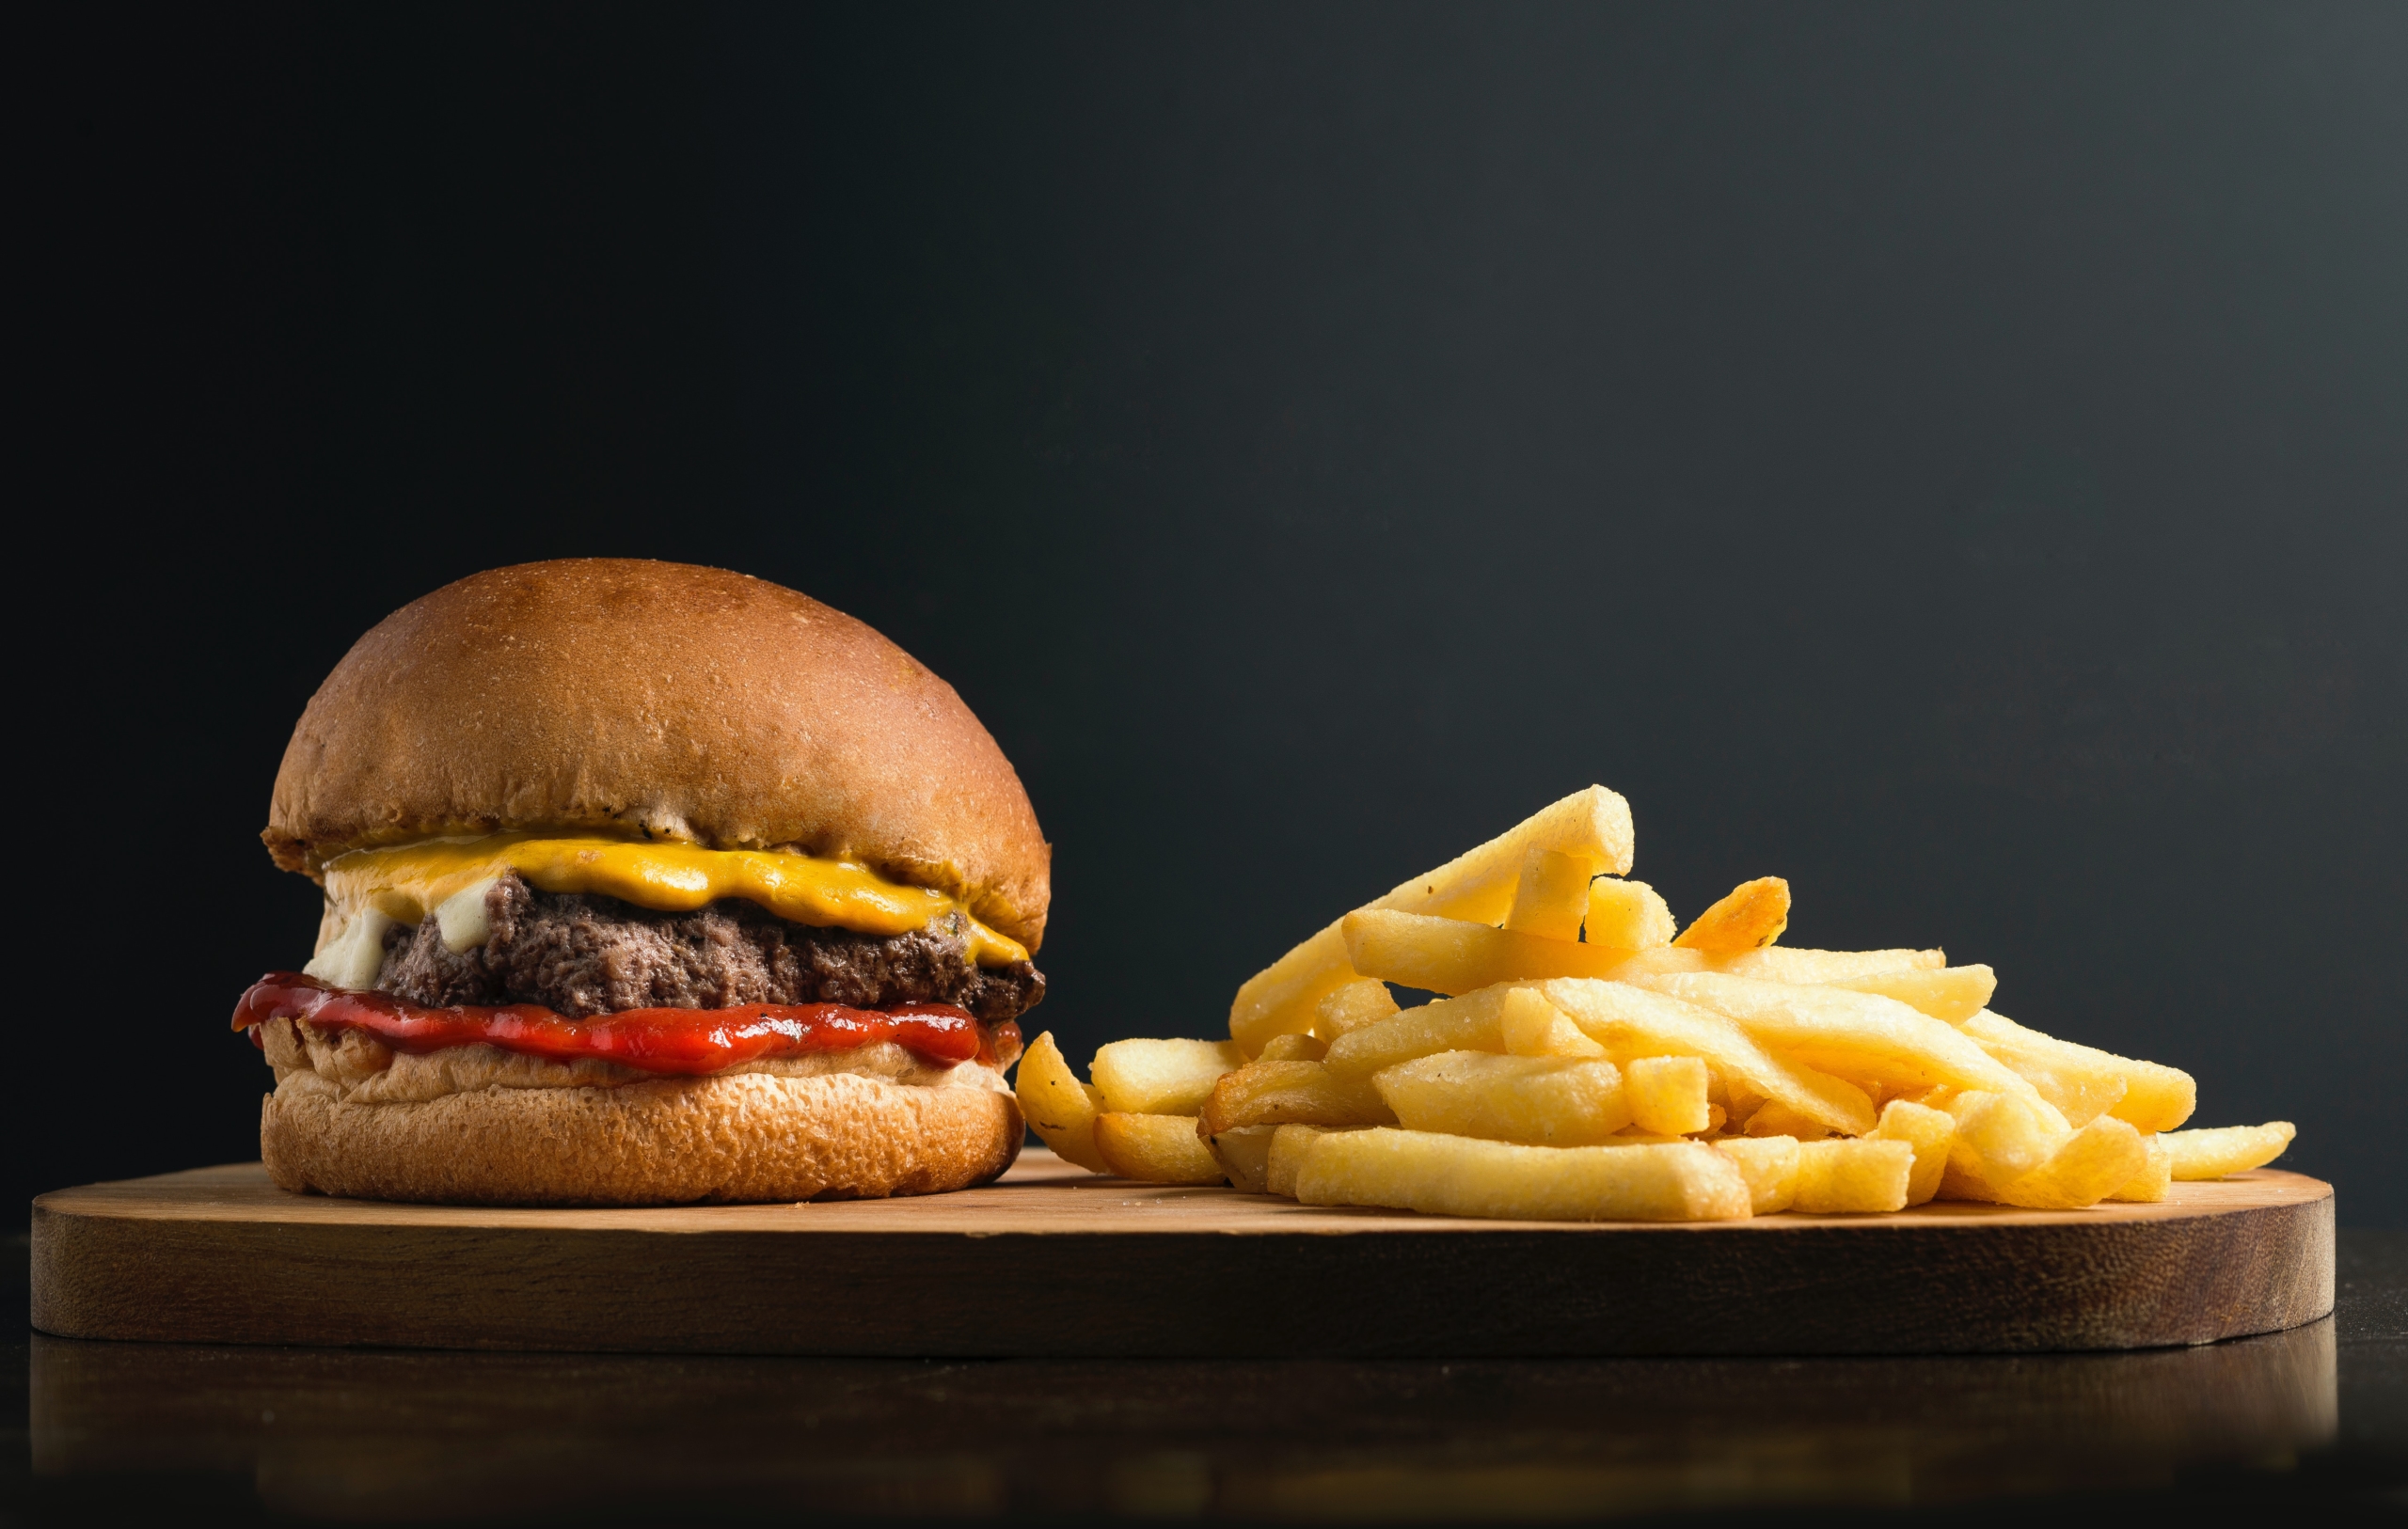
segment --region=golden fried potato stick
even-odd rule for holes
[[[1186,1039],[1129,1039],[1108,1043],[1098,1050],[1089,1072],[1107,1111],[1159,1115],[1195,1114],[1220,1078],[1244,1064],[1233,1043]]]
[[[1745,1118],[1744,1135],[1749,1138],[1787,1138],[1803,1143],[1818,1140],[1830,1133],[1830,1127],[1822,1122],[1810,1117],[1777,1099],[1765,1101]]]
[[[1335,1075],[1351,1080],[1366,1080],[1382,1069],[1423,1056],[1461,1049],[1505,1052],[1501,1019],[1515,1002],[1514,994],[1525,990],[1500,985],[1453,999],[1443,999],[1402,1012],[1377,1023],[1341,1036],[1330,1046],[1323,1059]]]
[[[1324,1041],[1334,1041],[1348,1032],[1393,1016],[1401,1009],[1386,984],[1374,978],[1364,977],[1346,981],[1322,997],[1315,1008],[1315,1020],[1310,1032]]]
[[[1670,945],[1675,931],[1674,921],[1663,898],[1647,883],[1601,876],[1590,883],[1584,934],[1586,943],[1642,951]]]
[[[1631,867],[1633,839],[1628,802],[1603,786],[1593,786],[1556,802],[1503,834],[1395,889],[1367,906],[1496,923],[1508,914],[1529,850],[1540,848],[1589,855],[1601,870],[1620,875]],[[1340,924],[1335,921],[1241,986],[1230,1009],[1230,1035],[1252,1056],[1275,1033],[1312,1029],[1316,1005],[1323,995],[1355,974],[1349,966]]]
[[[1905,1142],[1914,1149],[1915,1159],[1906,1202],[1909,1206],[1925,1204],[1936,1196],[1949,1159],[1955,1130],[1954,1118],[1945,1111],[1902,1099],[1893,1099],[1884,1105],[1875,1138]]]
[[[1958,1028],[1985,1050],[2029,1080],[2077,1127],[2102,1112],[2126,1120],[2144,1133],[2169,1132],[2188,1120],[2195,1106],[2196,1085],[2190,1074],[2167,1065],[2131,1059],[2055,1038],[2020,1025],[1991,1011],[1982,1011]]]
[[[1715,962],[1702,953],[1667,944],[1630,953],[1611,972],[1610,980],[1628,981],[1640,976],[1674,974],[1707,971],[1715,969]]]
[[[1763,877],[1741,884],[1707,909],[1671,942],[1676,946],[1714,955],[1735,954],[1773,943],[1786,927],[1791,904],[1788,884],[1781,877]]]
[[[1575,1023],[1529,987],[1508,988],[1497,1022],[1497,1033],[1507,1055],[1600,1058],[1606,1055],[1605,1048],[1583,1033]]]
[[[2026,1099],[1974,1090],[1950,1098],[1945,1107],[1957,1125],[1949,1165],[1941,1180],[1941,1197],[1991,1202],[2038,1209],[2077,1209],[2120,1194],[2128,1185],[2146,1191],[2152,1172],[2150,1142],[2126,1122],[2102,1114],[2071,1132],[2042,1117]]]
[[[1098,1153],[1111,1174],[1148,1182],[1187,1185],[1216,1185],[1226,1181],[1226,1170],[1197,1136],[1196,1116],[1104,1111],[1096,1118],[1093,1140]]]
[[[1328,1048],[1326,1043],[1311,1033],[1288,1032],[1275,1037],[1266,1045],[1257,1061],[1300,1061],[1318,1062],[1323,1060]],[[1227,1043],[1234,1049],[1234,1042]]]
[[[1380,1023],[1344,1035],[1331,1046],[1325,1059],[1334,1075],[1362,1080],[1381,1070],[1417,1058],[1451,1050],[1478,1050],[1505,1053],[1503,1020],[1509,1013],[1525,1012],[1532,999],[1528,990],[1501,985],[1403,1011]]]
[[[2144,1203],[2162,1202],[2169,1197],[2172,1181],[2173,1154],[2163,1136],[2152,1134],[2141,1137],[2147,1154],[2146,1165],[2140,1173],[2107,1197],[2112,1200]]]
[[[1735,1081],[1756,1096],[1781,1102],[1817,1127],[1850,1135],[1867,1134],[1877,1120],[1869,1096],[1852,1084],[1774,1055],[1733,1018],[1628,983],[1563,979],[1539,985],[1537,991],[1618,1060],[1662,1054],[1702,1057],[1730,1086]]]
[[[1276,1127],[1257,1127],[1229,1131],[1205,1139],[1205,1146],[1226,1173],[1231,1186],[1246,1192],[1268,1193],[1267,1178],[1268,1159]]]
[[[1940,1198],[1998,1202],[2004,1188],[2044,1165],[2072,1133],[2024,1096],[1980,1090],[1956,1093],[1940,1105],[1953,1117],[1955,1127],[1939,1193]]]
[[[1691,1055],[1640,1057],[1625,1064],[1623,1088],[1633,1126],[1652,1133],[1676,1137],[1705,1131],[1711,1124],[1707,1066],[1701,1058]]]
[[[2075,1128],[2118,1109],[2129,1091],[2129,1081],[2121,1068],[2096,1064],[2016,1039],[2000,1041],[1985,1038],[1979,1041],[1984,1049],[2030,1082]],[[2152,1119],[2151,1124],[2165,1125],[2165,1121]]]
[[[1825,985],[1784,984],[1710,973],[1636,978],[1634,984],[1730,1017],[1765,1047],[1801,1064],[1863,1086],[1896,1092],[1943,1086],[2025,1095],[2048,1115],[2056,1114],[2029,1082],[1955,1028],[1893,1000]]]
[[[1801,1143],[1796,1138],[1785,1136],[1724,1138],[1711,1144],[1737,1162],[1750,1189],[1753,1215],[1767,1215],[1789,1209],[1795,1197]]]
[[[1891,949],[1869,951],[1832,951],[1775,945],[1716,957],[1703,968],[1728,975],[1792,983],[1827,984],[1904,970],[1941,969],[1948,965],[1942,950]]]
[[[1368,1080],[1337,1077],[1323,1062],[1259,1060],[1221,1079],[1200,1111],[1200,1131],[1207,1136],[1253,1126],[1300,1124],[1332,1127],[1394,1124],[1395,1118]]]
[[[1304,1204],[1386,1206],[1446,1215],[1507,1219],[1685,1221],[1743,1219],[1751,1214],[1749,1186],[1735,1160],[1698,1143],[1560,1147],[1521,1145],[1448,1135],[1382,1128],[1323,1135],[1312,1143],[1297,1176],[1297,1196]]]
[[[1101,1093],[1079,1080],[1048,1031],[1029,1046],[1020,1060],[1016,1074],[1016,1095],[1022,1117],[1047,1145],[1064,1159],[1095,1173],[1109,1172],[1095,1146],[1093,1126],[1104,1104]]]
[[[2147,1169],[2148,1152],[2140,1135],[2127,1122],[2101,1115],[2073,1133],[2043,1166],[2007,1185],[1998,1197],[2003,1203],[2035,1209],[2069,1209],[2088,1207],[2116,1191]]]
[[[1869,1138],[1827,1140],[1799,1143],[1792,1209],[1802,1213],[1822,1214],[1894,1212],[1908,1206],[1916,1155],[1912,1145],[1901,1141]]]
[[[1384,910],[1351,913],[1340,923],[1352,968],[1369,976],[1423,990],[1457,995],[1501,984],[1566,976],[1603,977],[1614,975],[1640,959],[1640,954],[1442,918]]]
[[[2209,1128],[2169,1132],[2160,1138],[2170,1151],[2170,1176],[2177,1181],[2205,1181],[2260,1167],[2281,1156],[2297,1133],[2291,1122],[2276,1121],[2260,1126]]]
[[[1906,969],[1833,981],[1830,985],[1893,999],[1945,1023],[1962,1024],[1986,1007],[1996,988],[1995,973],[1986,964],[1931,969]]]
[[[1272,1144],[1266,1160],[1265,1186],[1267,1192],[1291,1199],[1295,1199],[1297,1174],[1313,1142],[1334,1128],[1289,1123],[1272,1128]]]
[[[1597,871],[1596,859],[1586,854],[1534,847],[1528,852],[1511,907],[1503,922],[1506,929],[1568,941],[1578,939],[1588,908],[1590,882]]]
[[[1404,1063],[1373,1074],[1372,1084],[1403,1128],[1545,1145],[1584,1145],[1603,1143],[1633,1122],[1620,1072],[1609,1061],[1496,1055],[1485,1051],[1448,1051]]]

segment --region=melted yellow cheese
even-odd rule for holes
[[[665,913],[690,911],[724,898],[742,898],[793,922],[880,935],[905,934],[949,916],[958,918],[973,959],[982,965],[1005,965],[1027,959],[1026,948],[983,924],[943,892],[889,882],[860,862],[773,851],[715,850],[690,844],[606,838],[499,834],[471,839],[444,839],[340,855],[324,866],[328,909],[320,949],[341,938],[366,912],[413,926],[440,909],[447,942],[471,935],[470,944],[483,940],[483,911],[447,902],[513,871],[545,892],[603,894]]]

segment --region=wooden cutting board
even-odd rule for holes
[[[623,1210],[533,1210],[392,1205],[292,1195],[271,1186],[259,1163],[231,1165],[55,1191],[33,1202],[33,1325],[59,1336],[190,1342],[560,1350],[1025,1357],[1460,1357],[1897,1353],[2125,1348],[2196,1343],[2281,1330],[2329,1315],[2334,1292],[2333,1190],[2318,1180],[2271,1170],[2175,1189],[2169,1202],[2046,1213],[1948,1202],[1885,1216],[1781,1217],[1685,1225],[1505,1222],[1316,1207],[1220,1189],[1178,1189],[1096,1177],[1034,1150],[993,1187],[921,1199]]]

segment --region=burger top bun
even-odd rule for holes
[[[1035,951],[1040,944],[1050,899],[1050,853],[1020,780],[991,737],[949,686],[868,625],[791,590],[737,573],[644,560],[554,560],[492,570],[452,583],[388,616],[356,642],[311,699],[282,758],[262,838],[280,867],[312,873],[335,853],[441,834],[515,829],[617,829],[721,848],[791,847],[812,855],[856,857],[895,879],[956,895],[980,919]]]

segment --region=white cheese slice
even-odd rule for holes
[[[433,911],[447,949],[456,954],[485,944],[491,937],[491,924],[486,906],[486,895],[499,878],[487,877],[446,898]]]
[[[335,987],[358,991],[373,987],[384,961],[384,936],[397,921],[371,907],[357,911],[331,940],[325,941],[303,969],[305,973]]]

